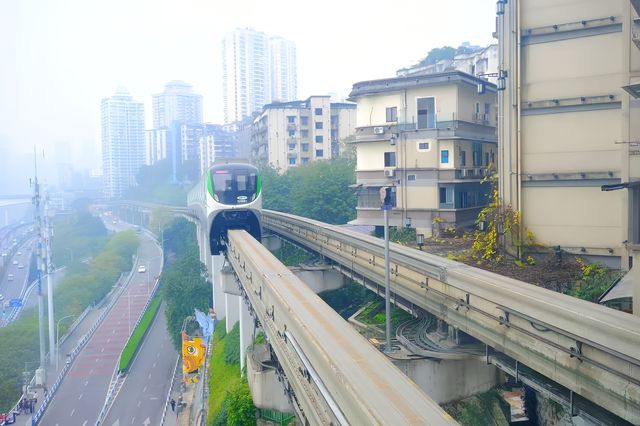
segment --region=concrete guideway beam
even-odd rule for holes
[[[640,425],[640,318],[452,261],[393,244],[391,252],[391,278],[392,292],[415,306],[428,311],[493,348],[515,359],[626,420]],[[307,247],[338,264],[340,268],[375,283],[384,283],[384,261],[382,240],[311,220],[280,213],[265,211],[263,215],[264,227],[286,238]]]
[[[249,301],[275,353],[293,392],[293,400],[299,415],[312,424],[340,424],[339,420],[342,414],[349,424],[415,424],[448,425],[455,424],[451,417],[429,398],[381,353],[351,327],[292,273],[245,231],[229,231],[228,258],[240,281],[244,298]]]

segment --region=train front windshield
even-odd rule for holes
[[[255,170],[249,169],[229,169],[227,170],[220,169],[212,171],[211,175],[213,187],[213,199],[221,204],[232,205],[246,204],[256,199],[258,194],[258,178]]]

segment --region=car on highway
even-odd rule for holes
[[[140,265],[138,269],[139,274],[140,273],[144,273],[146,272],[146,268],[145,265]]]
[[[7,275],[7,280],[9,281],[13,281],[14,279],[14,274],[11,274],[11,273]]]
[[[18,263],[18,268],[20,269],[24,268],[24,264],[20,263],[19,265]]]
[[[12,263],[13,265],[17,265],[18,263],[18,261],[17,260],[13,260]]]
[[[19,250],[17,253],[18,256],[21,256],[22,254],[21,250],[20,252]]]

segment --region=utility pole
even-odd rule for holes
[[[393,351],[391,343],[391,317],[390,294],[390,276],[389,253],[389,220],[388,216],[389,212],[392,208],[392,187],[381,187],[380,192],[381,208],[384,213],[384,255],[385,277],[385,301],[386,323],[386,341],[385,352],[389,353]]]
[[[44,268],[45,257],[44,252],[43,229],[42,230],[43,221],[41,207],[40,187],[39,186],[37,168],[37,158],[34,146],[34,165],[35,175],[33,183],[34,191],[33,203],[35,207],[35,219],[38,235],[37,251],[38,261],[38,301],[39,335],[40,357],[40,369],[44,367],[46,360],[44,321],[44,303],[42,289],[42,279]]]
[[[49,194],[47,193],[45,197],[44,209],[45,227],[45,260],[47,283],[48,317],[49,333],[49,353],[50,357],[49,361],[50,365],[55,365],[57,357],[57,346],[55,340],[54,312],[53,297],[53,272],[54,274],[52,259],[52,241],[53,233],[52,229]]]

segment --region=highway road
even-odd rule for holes
[[[178,353],[172,345],[167,329],[163,303],[151,327],[124,383],[103,423],[104,426],[121,425],[159,425],[171,382]]]
[[[3,308],[0,314],[0,327],[5,325],[5,318],[10,311],[8,306],[9,300],[20,297],[23,287],[29,284],[27,281],[31,258],[32,248],[35,238],[30,238],[25,242],[18,246],[13,256],[9,256],[4,257],[7,267],[6,272],[0,282],[0,293],[3,297],[2,304]]]
[[[103,406],[113,372],[116,367],[119,356],[147,300],[155,278],[159,273],[161,258],[160,250],[152,240],[141,235],[141,243],[138,252],[138,259],[130,281],[124,284],[126,288],[116,302],[100,326],[76,359],[41,420],[41,424],[67,426],[94,424]],[[144,264],[149,273],[138,273],[138,267]]]

